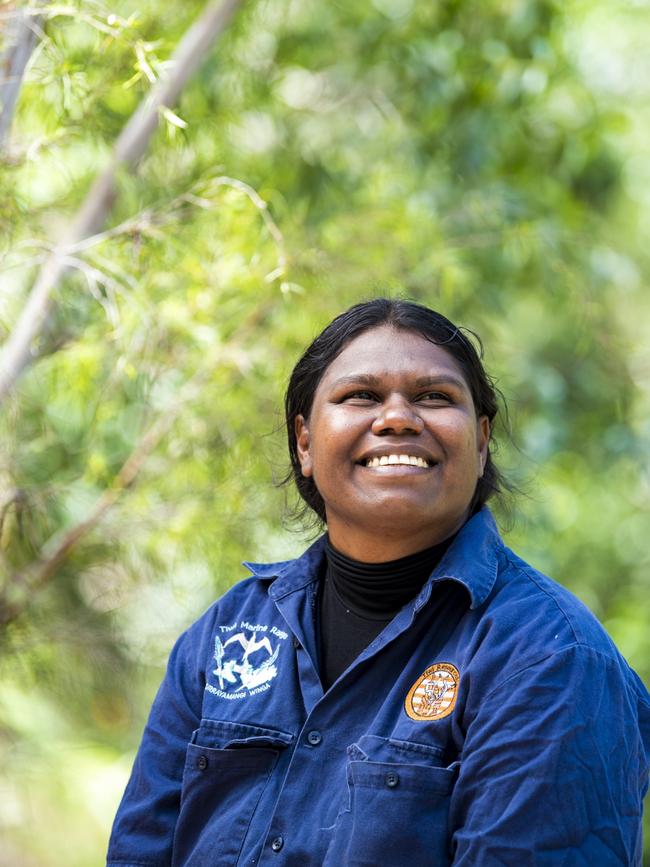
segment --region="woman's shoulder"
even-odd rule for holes
[[[487,618],[493,626],[491,639],[517,645],[521,661],[530,666],[559,652],[588,656],[597,655],[602,659],[603,665],[614,666],[627,679],[648,696],[646,691],[597,617],[578,596],[560,583],[533,567],[504,544],[500,551],[498,576],[491,594],[486,602],[482,620]]]
[[[211,654],[217,637],[224,641],[232,634],[237,635],[243,630],[252,633],[272,628],[275,617],[275,608],[268,592],[271,580],[255,574],[238,580],[203,611],[182,633],[176,641],[176,650],[197,660],[202,660],[206,653]]]
[[[605,652],[615,651],[615,646],[596,616],[578,596],[560,583],[537,569],[504,545],[501,551],[499,578],[495,585],[492,603],[496,606],[514,607],[526,610],[531,622],[544,634],[559,630],[565,639],[575,643],[588,645]]]
[[[525,659],[550,653],[557,649],[571,645],[587,647],[614,658],[618,657],[617,649],[598,619],[575,594],[525,561],[505,544],[488,509],[484,508],[463,530],[450,554],[453,559],[451,573],[466,584],[472,596],[472,614],[467,625],[477,642],[514,648],[520,658]]]
[[[650,743],[650,697],[643,683],[627,662],[597,618],[576,595],[533,567],[502,544],[498,551],[498,569],[492,591],[479,608],[471,611],[466,619],[464,635],[464,663],[474,688],[468,691],[467,719],[471,719],[496,704],[505,708],[531,709],[540,701],[544,707],[552,707],[551,695],[575,708],[576,718],[583,716],[593,718],[603,689],[617,702],[631,732],[641,732],[647,750]]]
[[[268,607],[272,607],[272,601],[269,597],[269,588],[272,582],[272,576],[254,574],[243,578],[239,578],[214,601],[194,623],[191,628],[197,627],[202,624],[213,626],[217,623],[221,624],[235,617],[264,613]]]

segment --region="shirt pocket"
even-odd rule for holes
[[[350,805],[339,816],[325,864],[331,866],[344,864],[348,867],[400,867],[407,863],[423,867],[444,867],[451,863],[449,848],[449,803],[457,773],[458,762],[447,768],[439,765],[440,755],[435,749],[403,741],[398,742],[367,735],[348,749],[347,778]]]
[[[176,867],[189,867],[208,864],[231,866],[236,864],[250,822],[280,754],[293,740],[293,735],[283,731],[227,721],[202,720],[187,748],[182,784],[180,811],[174,838],[172,865]]]

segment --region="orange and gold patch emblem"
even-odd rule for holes
[[[410,689],[405,700],[405,710],[409,717],[415,720],[426,721],[444,718],[452,712],[456,703],[460,677],[459,673],[455,666],[449,663],[436,663],[427,669]]]

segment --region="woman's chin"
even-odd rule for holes
[[[355,511],[355,515],[339,516],[332,515],[327,521],[331,536],[333,527],[337,527],[347,534],[374,535],[383,540],[405,540],[410,538],[417,539],[440,535],[440,541],[457,530],[462,524],[466,515],[466,510],[453,510],[438,508],[430,501],[422,503],[412,498],[385,496],[368,501],[362,510]],[[429,544],[437,544],[437,537]]]

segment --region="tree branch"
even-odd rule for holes
[[[146,460],[173,424],[184,404],[193,396],[207,372],[201,376],[197,375],[186,384],[183,395],[175,402],[173,410],[159,416],[142,437],[115,477],[111,486],[100,495],[87,518],[69,530],[53,543],[51,552],[24,571],[13,574],[0,598],[0,627],[5,626],[17,618],[25,608],[26,602],[54,576],[79,541],[98,525],[105,514],[117,501],[121,494],[132,485]],[[16,591],[22,591],[22,598],[12,599]]]
[[[212,374],[216,362],[213,357],[209,363],[202,366],[196,374],[188,380],[175,398],[171,408],[160,414],[142,437],[115,477],[112,484],[98,498],[87,519],[74,526],[57,539],[53,539],[45,545],[43,555],[28,568],[11,576],[4,590],[0,595],[0,627],[4,627],[18,618],[33,600],[35,593],[42,589],[56,574],[77,544],[90,532],[97,527],[107,512],[136,480],[148,457],[171,428],[186,404],[195,398],[204,383]],[[228,357],[234,344],[241,343],[256,333],[268,316],[274,304],[271,300],[254,308],[241,324],[231,339],[230,345],[223,348],[224,358]]]
[[[26,9],[16,9],[7,20],[5,38],[5,49],[0,59],[0,153],[5,149],[9,136],[14,113],[24,74],[35,44],[41,19]]]
[[[187,32],[176,50],[167,73],[155,86],[131,118],[117,140],[108,166],[97,178],[72,223],[68,232],[43,264],[19,318],[0,355],[0,402],[9,394],[22,372],[32,359],[31,344],[43,328],[50,313],[53,292],[69,266],[66,260],[69,249],[99,230],[109,213],[114,200],[116,175],[120,167],[133,168],[142,157],[157,126],[161,108],[174,105],[188,80],[216,40],[227,27],[235,11],[244,0],[224,0],[209,3],[203,14]]]

